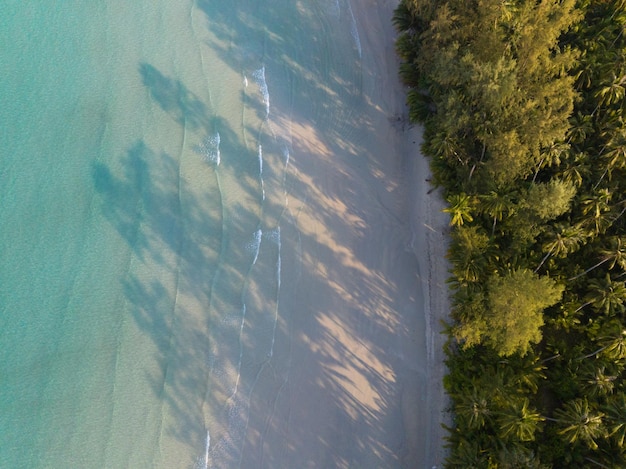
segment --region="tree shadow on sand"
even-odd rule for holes
[[[376,131],[361,112],[370,100],[363,92],[363,75],[369,72],[363,68],[351,29],[352,18],[346,1],[326,0],[303,6],[297,2],[282,0],[261,3],[251,0],[240,0],[231,8],[225,8],[218,0],[200,0],[196,7],[205,14],[207,27],[211,34],[206,43],[235,73],[249,75],[264,66],[271,101],[281,109],[293,111],[292,117],[296,120],[313,121],[320,132],[325,135],[328,145],[336,152],[349,152],[358,157],[364,157],[368,150],[354,141],[347,143],[356,130],[367,128]],[[345,49],[352,51],[352,58],[346,58]]]
[[[144,276],[130,271],[123,289],[136,325],[154,341],[159,367],[146,375],[155,396],[167,405],[170,416],[165,430],[202,460],[208,422],[222,421],[223,431],[211,441],[212,449],[228,439],[229,421],[245,422],[244,431],[211,462],[217,467],[359,467],[399,467],[400,440],[386,429],[398,427],[405,360],[391,344],[410,341],[414,331],[402,324],[403,309],[418,302],[415,279],[398,279],[387,264],[397,263],[401,272],[415,268],[413,259],[404,252],[401,240],[370,239],[374,226],[384,222],[397,231],[402,221],[378,203],[374,193],[356,193],[359,182],[347,163],[320,161],[315,172],[296,161],[289,167],[279,158],[266,160],[268,180],[288,180],[283,188],[292,205],[272,200],[270,182],[266,182],[268,198],[261,199],[258,159],[245,139],[182,82],[143,62],[137,71],[154,101],[175,123],[209,139],[219,133],[219,149],[223,156],[219,166],[207,160],[207,190],[192,190],[180,176],[180,161],[168,154],[156,152],[138,140],[122,158],[118,171],[98,163],[93,170],[94,185],[103,199],[103,212],[140,261],[170,274]],[[208,44],[234,72],[250,74],[265,65],[273,112],[287,114],[297,126],[313,126],[332,154],[355,155],[367,163],[377,158],[363,142],[350,139],[371,124],[363,111],[369,99],[363,93],[361,64],[348,32],[341,47],[353,47],[354,67],[336,66],[342,57],[328,41],[337,21],[314,5],[309,8],[288,0],[260,3],[241,1],[227,9],[220,1],[200,0],[196,6],[203,12],[215,41]],[[217,178],[228,171],[236,176],[240,197],[258,201],[258,206],[234,201],[224,206]],[[268,115],[262,98],[243,100],[261,122]],[[240,386],[244,406],[238,409],[227,396]],[[220,368],[242,370],[238,377],[218,375],[217,354]],[[197,157],[202,158],[202,141],[188,143]],[[249,251],[259,229],[260,248]],[[244,128],[251,135],[259,135],[259,128]],[[372,250],[381,248],[381,256],[370,255]],[[240,311],[243,303],[247,312],[243,321]],[[183,461],[189,468],[198,461]]]

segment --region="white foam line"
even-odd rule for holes
[[[258,150],[259,172],[262,194],[262,200],[265,200],[265,191],[264,187],[263,170],[263,158],[262,147],[263,146],[259,145]]]
[[[220,144],[221,140],[219,132],[216,132],[215,137],[214,135],[215,147],[215,161],[216,165],[220,165],[221,159]]]
[[[203,469],[208,469],[209,461],[210,441],[210,434],[208,430],[207,431],[205,445],[205,453]]]
[[[227,405],[228,411],[228,416],[227,433],[221,437],[220,441],[211,450],[211,459],[225,462],[221,458],[226,457],[231,460],[238,459],[238,464],[230,465],[227,467],[241,467],[241,461],[245,444],[245,437],[249,422],[251,396],[260,375],[264,368],[263,365],[257,373],[255,378],[248,393],[240,392],[230,398]]]
[[[255,81],[259,87],[259,90],[263,98],[266,110],[266,117],[269,116],[270,108],[270,99],[269,92],[265,76],[265,66],[262,66],[260,69],[253,71],[252,76]]]
[[[282,182],[283,190],[285,197],[285,205],[289,204],[288,203],[288,199],[287,180],[288,169],[290,160],[290,153],[289,148],[287,144],[283,144],[282,149],[284,165],[283,168],[283,178]]]
[[[269,431],[270,426],[274,418],[279,400],[289,380],[289,370],[285,375],[285,377],[280,387],[277,392],[274,396],[274,401],[272,407],[272,411],[269,417],[266,424],[265,429],[261,437],[261,459],[259,467],[266,467],[264,464],[265,448],[266,444],[265,437]],[[289,365],[288,370],[291,369],[291,360],[289,360]]]
[[[259,229],[254,233],[254,238],[252,242],[249,246],[250,246],[250,248],[254,254],[252,265],[255,265],[259,255],[262,235],[262,231],[263,230]]]
[[[286,177],[286,172],[287,172],[290,160],[290,153],[289,148],[287,144],[283,144],[282,148],[282,152],[283,156],[284,166],[283,170]]]
[[[244,301],[239,333],[239,346],[240,350],[237,368],[237,377],[234,390],[227,401],[228,411],[228,430],[215,446],[210,447],[208,431],[207,435],[206,453],[207,469],[210,458],[216,463],[220,462],[222,457],[239,458],[239,468],[240,466],[246,440],[245,441],[250,415],[250,399],[261,374],[272,358],[275,342],[278,319],[278,299],[274,314],[272,340],[266,359],[261,365],[248,391],[240,385],[242,377],[241,373],[244,351],[243,340],[243,331],[246,319],[246,306]],[[254,265],[260,249],[261,241],[263,236],[278,246],[277,260],[277,296],[280,289],[281,265],[281,252],[282,246],[280,225],[274,229],[264,233],[261,228],[255,231],[252,242],[246,246],[250,249],[254,249],[255,253]]]
[[[350,15],[351,23],[350,27],[352,36],[355,42],[356,47],[358,52],[359,58],[362,58],[362,51],[360,39],[357,27],[356,19],[355,18],[351,7],[350,0],[347,0],[348,10]]]
[[[243,357],[243,347],[242,340],[244,325],[245,327],[246,311],[247,311],[245,302],[242,306],[242,315],[239,334],[240,334],[239,340],[240,344],[240,352],[238,365],[237,370],[237,377],[234,391],[233,396],[237,394],[239,384],[241,376],[241,369]]]
[[[289,164],[290,158],[290,154],[288,146],[285,143],[283,146],[284,167],[285,171],[287,170]]]
[[[278,247],[277,268],[277,284],[278,290],[280,290],[281,284],[281,250],[282,248],[280,232],[280,226],[278,226],[277,229],[277,243]]]
[[[219,132],[216,133],[205,138],[200,144],[196,146],[194,150],[202,157],[204,161],[219,166],[220,162],[221,162],[220,145],[221,138]]]

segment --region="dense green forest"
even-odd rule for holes
[[[452,310],[447,351],[449,371],[444,384],[450,397],[453,425],[448,434],[449,452],[447,468],[626,468],[626,158],[626,0],[402,0],[393,17],[399,33],[396,46],[401,59],[400,74],[406,85],[411,121],[424,124],[423,153],[430,158],[434,183],[443,189],[453,227],[450,246]]]

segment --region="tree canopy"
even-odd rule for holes
[[[466,348],[482,342],[491,345],[499,355],[508,356],[516,353],[525,354],[529,349],[531,344],[540,342],[542,337],[540,328],[544,325],[543,314],[544,309],[555,304],[561,297],[564,287],[548,277],[538,275],[527,269],[519,269],[502,276],[494,274],[487,280],[486,296],[480,299],[473,312],[467,315],[461,326],[456,329],[456,337]]]
[[[449,434],[450,452],[446,467],[583,467],[626,468],[626,426],[623,408],[626,397],[626,120],[626,1],[616,0],[401,0],[393,19],[399,33],[396,48],[401,59],[400,76],[406,84],[410,120],[424,124],[423,153],[430,158],[434,184],[443,188],[452,230],[450,246],[452,308],[450,314],[446,388],[450,396],[454,425]]]

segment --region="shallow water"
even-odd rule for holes
[[[244,0],[150,1],[3,1],[0,10],[0,104],[0,339],[0,468],[236,467],[241,462],[250,415],[250,399],[260,374],[272,366],[281,390],[287,379],[279,368],[290,366],[288,358],[276,359],[276,334],[285,321],[282,305],[297,286],[303,245],[296,220],[302,205],[289,205],[290,195],[300,190],[291,166],[294,150],[293,116],[306,116],[319,133],[337,133],[349,140],[351,127],[346,124],[362,104],[362,43],[349,0],[319,0],[310,2]]]

